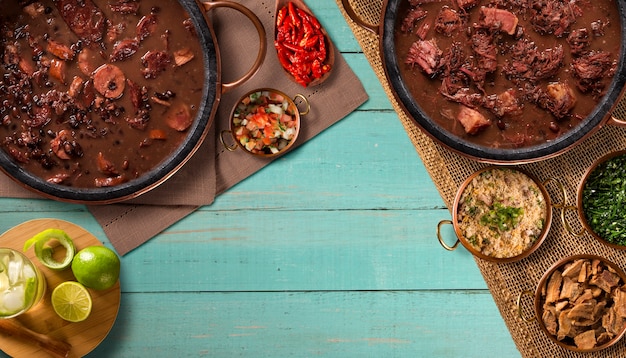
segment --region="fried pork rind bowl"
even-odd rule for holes
[[[575,352],[590,352],[597,351],[610,347],[619,341],[626,331],[626,273],[614,263],[602,257],[594,255],[575,255],[559,260],[543,275],[534,293],[534,307],[535,317],[529,318],[524,317],[520,301],[523,295],[533,295],[532,291],[523,291],[518,297],[517,304],[520,317],[528,322],[536,319],[544,333],[559,346]]]
[[[485,260],[501,263],[518,261],[532,254],[545,240],[552,222],[552,206],[550,197],[543,184],[531,174],[521,169],[511,167],[489,166],[474,173],[462,184],[456,196],[453,207],[452,220],[442,220],[438,225],[437,234],[440,244],[447,250],[455,250],[460,243],[475,256]],[[445,243],[441,230],[444,224],[452,224],[458,241],[451,247]]]

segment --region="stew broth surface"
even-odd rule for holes
[[[592,1],[582,0],[569,1],[547,0],[542,1],[454,0],[430,1],[408,0],[401,3],[394,29],[397,56],[402,80],[423,111],[444,129],[467,141],[492,148],[516,148],[537,145],[554,139],[582,123],[592,111],[610,85],[619,60],[621,37],[619,12],[615,1],[609,0]],[[515,68],[514,48],[522,41],[530,47],[534,45],[539,58],[545,60],[562,49],[562,60],[552,74],[539,79],[535,78],[528,79],[511,74],[511,68]],[[558,30],[541,33],[531,24],[532,12],[551,7],[570,7],[566,10],[575,13],[574,21]],[[411,46],[420,41],[433,41],[441,52],[431,74],[411,59]],[[598,78],[584,80],[572,69],[575,59],[598,54],[606,55],[605,67]],[[471,44],[480,33],[494,37],[491,43],[497,48],[494,57],[497,62],[493,71],[487,71],[481,83],[478,68],[487,66],[484,53]],[[458,117],[465,107],[478,111],[486,121],[473,132],[464,127]],[[495,21],[486,21],[484,8],[496,8],[515,15],[518,21],[511,35],[504,30],[508,19],[496,17]],[[571,33],[582,29],[588,34],[588,45],[574,55],[567,38]],[[548,93],[568,93],[570,87],[574,100],[564,104],[554,103]],[[515,95],[516,108],[512,110],[501,104],[505,91]],[[450,54],[457,49],[456,65],[444,66],[446,56]],[[404,23],[409,15],[417,18],[410,27]],[[443,85],[447,77],[455,87],[451,90]],[[459,16],[459,22],[455,23],[454,13]]]
[[[46,0],[31,2],[13,0],[2,2],[3,14],[1,19],[0,46],[2,81],[0,85],[0,136],[2,148],[25,169],[51,183],[84,188],[113,186],[137,178],[156,167],[183,143],[198,113],[203,94],[204,78],[203,54],[194,27],[182,6],[175,0],[82,0]]]

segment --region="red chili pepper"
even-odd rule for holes
[[[303,50],[300,46],[287,42],[285,42],[281,45],[288,49],[292,51],[297,52]]]
[[[325,42],[324,36],[321,36],[318,38],[319,44],[318,46],[319,50],[317,54],[317,58],[322,62],[326,61],[327,55],[327,50]]]
[[[291,2],[279,10],[276,21],[277,27],[277,33],[274,45],[275,45],[280,63],[294,78],[297,82],[306,87],[311,80],[320,77],[331,68],[323,62],[327,59],[327,51],[326,44],[319,21],[312,15],[299,8]]]
[[[287,55],[279,52],[278,55],[278,57],[279,61],[284,68],[288,68],[291,64],[290,63]]]
[[[278,28],[280,28],[282,26],[287,13],[287,7],[284,7],[280,9],[277,15],[276,22]]]
[[[312,36],[303,38],[300,43],[300,46],[305,49],[312,49],[318,45],[319,45],[318,35],[314,35]]]
[[[318,33],[318,31],[314,29],[310,22],[303,20],[302,23],[302,25],[304,32],[305,35],[309,34]]]
[[[289,1],[288,6],[289,11],[288,11],[291,21],[292,25],[294,25],[294,27],[300,27],[300,19],[297,15],[294,4],[291,1],[290,3]]]
[[[303,19],[310,23],[316,30],[320,30],[321,29],[321,25],[317,19],[313,16],[312,16],[305,11],[301,9],[296,9],[296,10],[299,16]]]
[[[311,66],[312,74],[314,78],[320,78],[322,75],[322,67],[320,61],[316,59],[316,60],[313,61]]]

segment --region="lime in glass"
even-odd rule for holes
[[[42,274],[31,260],[18,251],[8,248],[0,248],[0,318],[11,318],[25,312],[35,305],[41,300],[46,288],[46,280]]]

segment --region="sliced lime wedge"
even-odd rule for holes
[[[54,270],[62,270],[69,267],[75,254],[75,247],[73,242],[66,232],[60,229],[47,229],[37,234],[25,242],[23,251],[27,251],[30,247],[34,245],[36,256],[43,265]],[[66,252],[64,259],[60,261],[55,260],[53,256],[54,252],[54,248],[45,244],[52,240],[56,240],[65,248]]]
[[[88,289],[78,282],[72,281],[65,281],[57,286],[53,291],[51,295],[51,302],[54,310],[61,318],[70,322],[80,322],[88,318],[91,312],[93,303]]]
[[[26,280],[24,297],[25,305],[30,305],[33,300],[34,300],[37,288],[36,286],[35,277],[31,277]]]

